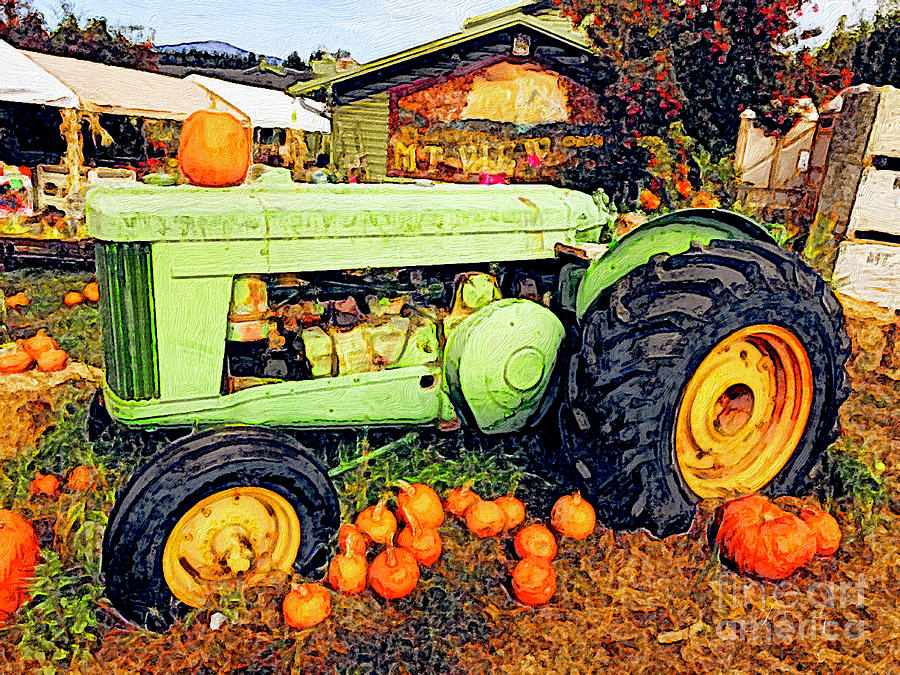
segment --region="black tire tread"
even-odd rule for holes
[[[839,430],[837,411],[850,392],[845,365],[851,351],[840,305],[823,280],[805,263],[774,245],[763,242],[725,240],[693,246],[685,254],[657,256],[630,273],[600,297],[585,317],[581,352],[572,361],[568,381],[569,418],[562,417],[565,449],[574,470],[574,477],[598,504],[599,515],[614,527],[624,529],[646,528],[659,537],[689,528],[697,501],[673,466],[664,467],[667,442],[658,421],[672,414],[672,374],[691,369],[705,354],[695,354],[694,336],[722,329],[727,313],[737,308],[754,309],[771,317],[775,305],[800,312],[809,330],[820,332],[823,341],[811,356],[824,400],[792,459],[764,490],[775,495],[799,491],[822,451],[835,439]]]

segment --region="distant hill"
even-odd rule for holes
[[[207,41],[183,43],[169,45],[159,45],[154,47],[154,51],[164,53],[186,53],[192,50],[213,54],[220,54],[233,57],[244,58],[248,57],[251,52],[240,48],[225,42],[214,40]],[[285,61],[282,58],[265,55],[266,58],[269,63],[281,64]]]

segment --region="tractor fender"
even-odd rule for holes
[[[444,363],[445,382],[451,399],[465,418],[486,434],[511,432],[522,428],[540,408],[552,377],[565,331],[560,319],[549,308],[527,299],[505,299],[493,302],[466,318],[451,331],[446,343]]]
[[[666,214],[648,222],[629,233],[613,244],[605,255],[594,261],[584,274],[578,288],[575,309],[579,322],[604,290],[610,287],[634,269],[646,263],[654,256],[662,253],[673,255],[687,251],[692,243],[707,244],[714,240],[733,239],[776,243],[763,227],[752,220],[735,212],[719,209],[685,209]]]

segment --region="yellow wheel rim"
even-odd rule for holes
[[[789,331],[779,326],[763,324],[744,328],[725,338],[705,357],[687,384],[678,413],[675,440],[676,459],[688,487],[700,498],[714,498],[755,492],[774,478],[795,451],[807,424],[813,397],[812,372],[808,356],[800,341]]]
[[[255,487],[235,487],[213,494],[194,505],[177,523],[167,539],[163,555],[163,571],[167,585],[176,598],[189,606],[202,607],[211,593],[237,585],[253,586],[274,570],[290,571],[297,556],[301,540],[300,522],[295,510],[286,499],[271,490]]]

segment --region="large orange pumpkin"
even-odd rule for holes
[[[33,576],[40,550],[36,535],[30,524],[17,513],[7,510],[0,510],[0,625],[5,624],[9,617],[28,599],[27,584]]]
[[[771,580],[784,579],[813,558],[817,549],[815,533],[798,517],[785,511],[764,497],[754,494],[729,502],[722,507],[718,515],[719,525],[716,540],[722,551],[742,572]]]
[[[207,187],[224,187],[242,183],[249,168],[251,157],[251,131],[232,115],[222,112],[196,111],[186,119],[182,127],[178,154],[181,170],[192,184]]]

